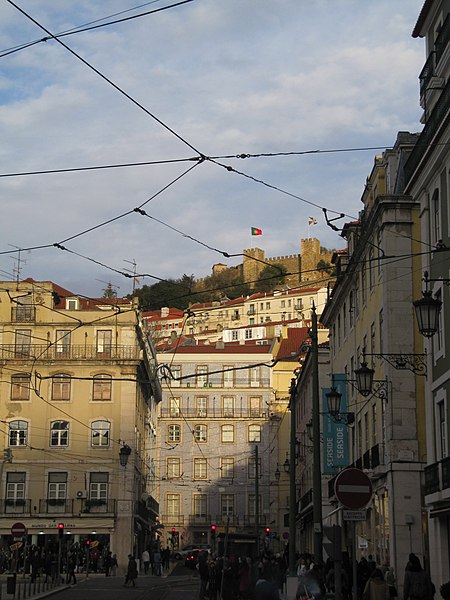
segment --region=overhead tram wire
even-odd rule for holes
[[[9,4],[17,9],[17,10],[38,27],[44,31],[53,39],[70,53],[101,78],[151,118],[192,150],[197,153],[199,157],[205,156],[189,142],[155,115],[148,109],[129,94],[100,71],[92,65],[85,59],[66,44],[56,37],[47,29],[12,0],[6,0]],[[188,2],[193,0],[184,0]]]
[[[4,57],[43,42],[46,42],[52,39],[59,42],[59,38],[101,28],[120,23],[136,19],[141,17],[160,12],[186,4],[196,0],[181,0],[174,4],[163,7],[121,19],[119,19],[105,23],[90,26],[91,24],[116,15],[111,15],[90,23],[76,27],[54,35],[47,31],[41,25],[40,27],[50,35],[46,37],[19,45],[3,51],[0,54],[0,58]],[[115,14],[122,14],[140,7],[136,7]],[[142,5],[151,4],[160,0],[154,0],[154,2],[150,2]]]

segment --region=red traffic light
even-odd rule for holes
[[[214,532],[216,531],[216,525],[211,525],[211,531]]]
[[[266,527],[265,530],[267,535],[268,534],[270,533],[270,527]]]
[[[176,532],[176,528],[174,527],[172,527],[172,533],[175,533]]]
[[[90,541],[88,538],[86,541],[86,546],[89,547],[90,545]]]
[[[58,530],[64,530],[64,523],[58,523]]]

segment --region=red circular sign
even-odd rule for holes
[[[362,470],[355,468],[348,468],[339,473],[336,478],[334,487],[336,496],[343,506],[349,509],[362,509],[368,504],[372,497],[372,484],[368,476]]]
[[[20,538],[24,537],[27,533],[27,529],[24,524],[19,522],[12,525],[11,530],[11,534],[16,538]]]

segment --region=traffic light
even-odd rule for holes
[[[58,535],[60,539],[63,538],[64,534],[64,523],[58,523]]]
[[[270,534],[270,527],[266,527],[265,530],[267,536],[271,535]]]
[[[216,534],[216,525],[211,525],[211,540],[215,540]]]
[[[175,527],[172,527],[171,534],[171,542],[172,546],[174,546],[176,541],[176,534],[177,532]]]
[[[88,549],[89,551],[90,545],[90,539],[87,539],[85,543],[87,551]]]

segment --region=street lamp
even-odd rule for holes
[[[124,444],[121,448],[119,452],[119,456],[120,464],[121,466],[126,467],[128,462],[129,457],[131,453],[131,448],[126,444]]]
[[[422,293],[422,298],[413,302],[414,307],[419,330],[421,334],[425,337],[431,338],[439,329],[439,319],[442,302],[439,298],[434,298],[431,291],[428,286],[428,281],[436,281],[449,282],[450,280],[443,279],[431,280],[428,277],[428,271],[424,272],[425,289]]]

